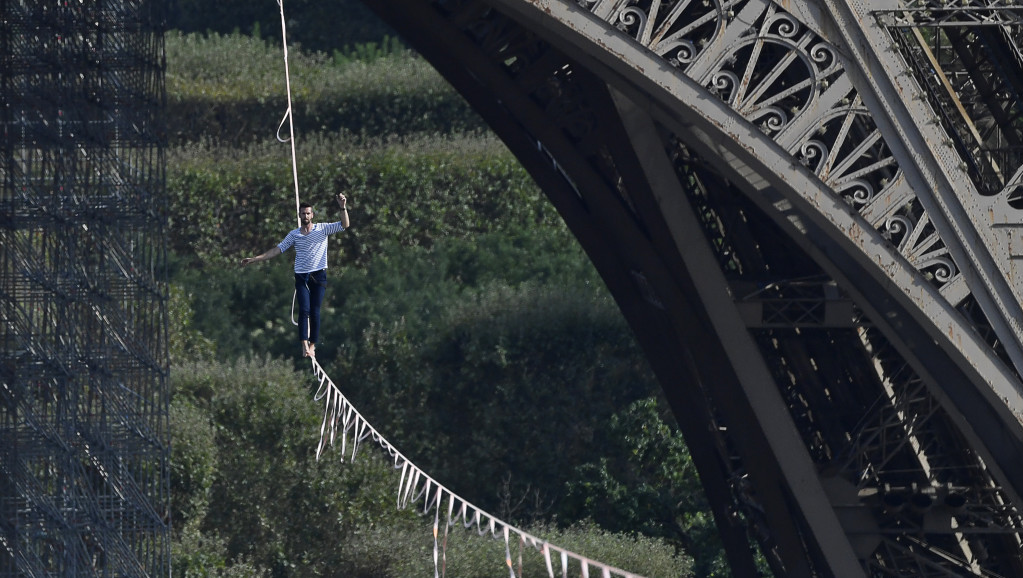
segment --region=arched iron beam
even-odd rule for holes
[[[589,252],[648,350],[665,350],[664,343],[651,343],[670,335],[666,353],[685,353],[691,346],[701,353],[701,360],[727,361],[728,349],[707,339],[740,334],[714,326],[703,304],[691,302],[696,282],[685,278],[663,253],[643,254],[649,247],[649,222],[631,223],[636,214],[616,205],[619,201],[575,159],[571,144],[557,144],[557,135],[547,134],[544,115],[529,112],[527,99],[513,83],[500,84],[501,77],[485,59],[476,67],[465,61],[473,56],[457,50],[458,41],[430,28],[444,24],[430,19],[429,11],[419,12],[395,4],[384,16],[390,20],[396,11],[414,19],[398,30],[419,40],[412,41],[486,117],[550,195]],[[741,118],[730,118],[731,125],[724,128],[691,109],[679,117],[671,90],[647,88],[653,79],[629,77],[600,59],[592,59],[592,48],[615,44],[613,35],[591,44],[566,42],[570,31],[551,35],[551,42],[562,41],[586,67],[618,87],[642,109],[692,138],[691,144],[718,163],[718,170],[734,176],[733,168],[745,169],[737,179],[753,200],[785,226],[791,235],[858,295],[908,357],[932,386],[942,382],[938,392],[968,433],[970,418],[980,418],[982,431],[972,436],[981,448],[1002,433],[1006,425],[1004,409],[977,387],[975,360],[945,360],[926,369],[934,356],[946,358],[945,347],[935,336],[927,316],[914,309],[913,296],[891,295],[891,277],[878,276],[872,258],[880,255],[895,263],[896,274],[912,279],[914,274],[876,239],[866,245],[875,253],[865,260],[862,246],[850,246],[848,237],[834,235],[835,220],[853,223],[870,233],[850,210],[845,215],[822,188],[804,175],[797,185],[806,185],[816,197],[800,198],[792,183],[781,182],[785,158],[753,131],[745,131]],[[654,360],[663,384],[680,396],[674,405],[688,405],[707,394],[699,386],[678,394],[684,385],[670,379],[687,375],[706,385],[707,363],[690,370],[677,363]],[[632,310],[652,301],[674,308],[674,315],[660,318]],[[728,372],[713,375],[714,385],[739,394],[742,380]],[[780,481],[789,472],[779,471],[777,464],[766,464],[759,473],[763,488],[770,492],[770,477]],[[793,545],[781,545],[782,558],[793,575],[800,575]],[[754,441],[744,440],[743,457],[769,457],[780,445],[759,454]],[[690,102],[715,107],[715,99],[691,86],[682,86],[696,96]],[[793,498],[790,487],[768,501],[772,507]],[[833,202],[827,216],[814,213],[815,202]],[[743,416],[742,401],[730,409],[732,419]],[[688,410],[688,415],[705,421],[709,412]],[[556,168],[548,154],[572,177],[570,181]],[[609,233],[615,234],[625,242],[608,244]],[[924,287],[919,290],[934,302],[941,302]],[[790,540],[799,530],[778,532]],[[635,272],[641,273],[646,285],[637,285]],[[468,9],[488,10],[485,4],[472,4]],[[654,331],[647,328],[666,322],[670,325]],[[821,564],[820,557],[811,553],[812,564]],[[684,346],[672,344],[681,333]],[[972,348],[984,352],[983,344],[973,343]],[[711,436],[702,436],[711,444],[718,442]],[[1008,445],[1018,449],[1018,439]]]
[[[776,221],[861,303],[871,318],[903,352],[946,404],[948,410],[991,466],[998,469],[1018,508],[1023,506],[1023,465],[1017,457],[1023,449],[1023,395],[1018,377],[1005,366],[945,299],[850,207],[797,162],[712,94],[629,38],[609,30],[608,25],[570,2],[503,0],[500,5],[585,66],[622,91],[655,118],[687,136],[688,143],[747,193],[748,197]]]

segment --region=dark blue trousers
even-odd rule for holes
[[[311,343],[316,343],[318,339],[320,320],[320,311],[327,284],[326,270],[320,270],[309,273],[295,273],[296,300],[299,313],[298,318],[299,334],[301,342],[307,340]]]

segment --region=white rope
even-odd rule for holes
[[[287,99],[287,109],[277,130],[276,137],[279,142],[290,142],[293,179],[294,184],[296,215],[297,226],[301,228],[300,202],[296,147],[294,135],[292,99],[286,30],[286,22],[283,4],[283,0],[276,0],[280,8],[282,33],[283,53]],[[295,318],[295,309],[297,294],[297,289],[293,294],[293,300],[291,314],[291,321],[293,325],[298,326],[298,322]],[[286,140],[281,138],[280,133],[285,121],[289,123],[289,136]]]
[[[442,488],[438,487],[436,495],[437,506],[435,509],[433,528],[433,538],[434,542],[433,547],[433,560],[435,568],[434,578],[440,578],[439,565],[439,532],[440,504],[440,500],[442,500]]]
[[[509,530],[508,526],[504,526],[503,536],[505,544],[505,556],[506,564],[509,570],[510,578],[516,578],[514,570],[510,548]]]
[[[542,546],[542,552],[548,573],[550,578],[555,578],[552,561],[551,558],[549,545],[545,541]]]
[[[449,503],[447,511],[447,518],[444,530],[444,537],[442,546],[441,569],[441,578],[446,578],[446,563],[447,541],[449,529],[453,526],[452,516],[455,500],[454,494],[449,494]]]
[[[277,135],[278,142],[290,142],[292,161],[292,167],[294,186],[297,226],[301,226],[298,173],[293,121],[293,113],[287,40],[286,31],[286,22],[283,4],[283,0],[277,0],[280,9],[283,47],[283,52],[287,98],[287,110],[278,128]],[[280,130],[286,120],[289,125],[289,139],[281,139],[280,134]]]
[[[294,326],[298,326],[298,322],[295,317],[295,310],[297,299],[297,288],[293,293],[293,299],[291,311],[291,321]]]
[[[569,559],[579,564],[582,577],[589,578],[591,565],[599,570],[602,578],[609,578],[613,575],[628,578],[641,578],[640,576],[593,560],[556,546],[509,524],[482,510],[449,490],[417,467],[384,438],[356,409],[329,377],[314,357],[310,358],[315,377],[319,382],[319,387],[314,395],[314,401],[325,400],[324,420],[320,429],[320,439],[316,453],[317,461],[327,445],[332,446],[339,425],[341,430],[341,452],[343,461],[350,429],[352,446],[350,459],[354,460],[360,442],[370,438],[394,459],[394,468],[401,470],[398,488],[397,506],[402,509],[424,499],[422,514],[427,514],[434,509],[434,554],[435,576],[443,576],[446,571],[446,551],[448,527],[453,527],[460,517],[466,530],[475,527],[480,537],[490,533],[492,538],[505,540],[505,560],[511,578],[515,578],[510,549],[510,533],[517,534],[521,545],[526,544],[542,553],[550,577],[554,578],[554,570],[551,561],[551,551],[560,553],[562,576],[567,578]],[[438,535],[439,511],[446,497],[448,502],[443,544],[438,554]],[[457,509],[459,515],[451,516]]]

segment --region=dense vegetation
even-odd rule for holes
[[[332,54],[290,51],[301,197],[318,207],[317,221],[334,220],[333,193],[346,192],[353,226],[331,240],[330,279],[318,358],[363,413],[418,465],[455,492],[502,517],[593,558],[650,576],[727,576],[689,457],[645,361],[598,276],[554,210],[515,160],[427,64],[394,41]],[[301,358],[291,321],[291,269],[286,257],[243,269],[236,262],[270,248],[296,225],[290,149],[274,138],[286,104],[280,50],[259,38],[259,25],[242,34],[168,34],[168,119],[173,145],[168,155],[171,267],[174,566],[175,576],[414,576],[432,572],[432,534],[423,519],[395,508],[396,474],[370,450],[351,463],[329,452],[318,462],[313,457],[321,408],[310,398],[315,383]],[[503,551],[491,542],[462,536],[448,549],[449,571],[458,576],[488,576],[503,571]],[[529,575],[547,572],[537,564]]]
[[[365,3],[357,0],[283,0],[288,23],[289,41],[303,46],[306,50],[330,53],[347,47],[372,45],[393,32],[373,15]],[[168,0],[168,23],[170,28],[187,32],[203,32],[228,33],[240,30],[243,34],[259,36],[261,29],[276,38],[280,38],[280,7],[276,2],[265,0],[254,2],[250,0],[220,0],[216,2],[205,0]]]

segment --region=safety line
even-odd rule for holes
[[[276,137],[279,142],[290,142],[292,168],[294,187],[296,216],[297,226],[301,228],[300,200],[296,148],[294,134],[292,101],[286,27],[286,21],[283,4],[283,0],[276,0],[280,8],[282,35],[283,51],[287,99],[287,109],[276,132]],[[291,321],[293,325],[298,326],[298,322],[295,318],[295,309],[297,298],[297,288],[293,295],[293,300],[291,312]],[[289,138],[281,139],[280,132],[286,120],[289,125]]]

